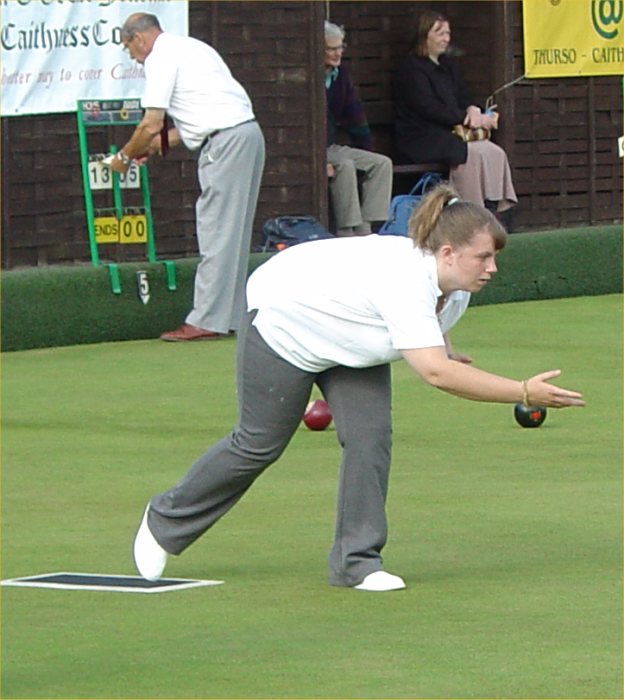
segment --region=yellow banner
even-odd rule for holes
[[[523,0],[525,75],[530,78],[570,77],[624,74],[624,0]]]

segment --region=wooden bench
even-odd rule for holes
[[[421,174],[427,172],[436,172],[448,175],[448,166],[437,163],[419,163],[417,164],[397,164],[393,165],[393,171],[394,175],[400,175]]]

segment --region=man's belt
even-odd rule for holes
[[[219,129],[213,131],[206,136],[202,142],[199,150],[202,150],[210,140],[220,133],[236,128],[245,124],[251,123],[257,120],[253,118],[232,126]]]

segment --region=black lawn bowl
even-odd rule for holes
[[[535,406],[526,406],[522,404],[516,404],[514,407],[514,417],[519,425],[525,428],[535,428],[541,426],[545,419],[547,412],[545,407]]]

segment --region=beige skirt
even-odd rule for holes
[[[450,168],[449,181],[463,200],[473,202],[483,206],[485,199],[498,202],[498,211],[504,211],[517,204],[517,198],[511,176],[510,166],[505,152],[502,148],[489,140],[467,142],[468,154],[466,163]]]

